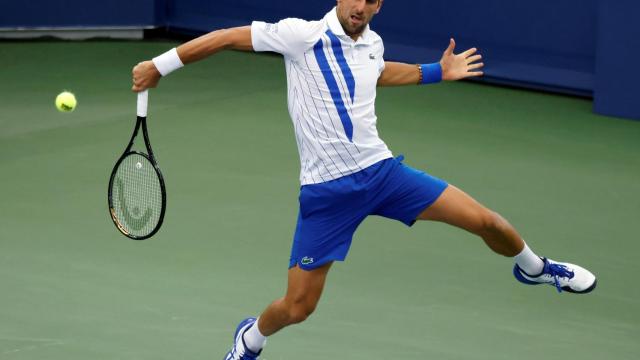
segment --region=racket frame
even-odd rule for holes
[[[160,228],[164,219],[166,204],[166,190],[163,175],[158,165],[152,150],[148,134],[146,119],[147,91],[139,94],[138,101],[138,113],[135,127],[130,140],[125,150],[116,163],[111,174],[108,187],[108,200],[109,212],[116,227],[122,234],[133,240],[144,240],[153,236]],[[161,195],[162,199],[161,206],[161,210],[157,225],[150,233],[144,236],[137,236],[129,233],[117,219],[113,205],[112,192],[113,184],[117,170],[123,160],[128,156],[134,154],[139,155],[145,158],[151,163],[158,178],[161,190]],[[142,128],[143,137],[148,154],[137,151],[130,151],[139,132],[140,128]],[[144,99],[141,106],[141,98],[145,98]]]

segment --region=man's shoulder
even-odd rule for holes
[[[300,18],[293,17],[289,17],[283,19],[279,21],[279,23],[283,23],[281,22],[287,23],[293,26],[307,27],[311,27],[326,23],[325,19],[312,20],[308,20]]]
[[[279,21],[276,25],[281,26],[287,26],[290,30],[295,31],[297,35],[304,37],[308,37],[313,36],[320,33],[324,31],[327,26],[325,19],[311,21],[303,19],[297,18],[286,18]]]
[[[306,51],[314,46],[328,27],[326,20],[323,19],[319,20],[310,21],[297,18],[288,18],[280,21],[278,24],[285,27],[284,32],[288,34],[287,37],[290,47],[293,51],[289,55],[294,57],[304,53]]]
[[[279,53],[289,57],[295,57],[300,55],[313,46],[322,35],[327,26],[326,21],[322,20],[313,21],[309,21],[297,18],[287,18],[274,23],[269,23],[258,21],[252,22],[252,37],[253,47],[255,51],[271,51]]]

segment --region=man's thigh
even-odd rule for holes
[[[419,220],[429,220],[442,222],[459,227],[471,232],[475,232],[479,231],[487,220],[487,217],[491,215],[491,211],[463,191],[453,185],[449,185],[436,201],[421,212],[418,217]]]

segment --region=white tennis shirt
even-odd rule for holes
[[[345,34],[334,7],[322,20],[312,21],[290,18],[275,23],[253,22],[251,28],[252,44],[255,51],[272,51],[284,55],[288,89],[288,108],[294,127],[301,165],[300,180],[302,185],[326,182],[361,170],[381,160],[392,157],[391,153],[379,136],[376,127],[375,102],[377,81],[384,67],[382,39],[368,26],[356,42]]]

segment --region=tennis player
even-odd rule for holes
[[[441,221],[461,228],[481,237],[494,252],[514,259],[513,273],[518,281],[527,285],[552,284],[559,292],[588,293],[596,287],[596,277],[584,268],[573,264],[553,261],[535,254],[511,225],[497,213],[488,209],[456,187],[440,179],[405,165],[401,157],[394,157],[377,133],[375,107],[376,87],[435,83],[445,80],[451,81],[483,75],[481,57],[474,48],[455,55],[453,38],[439,62],[418,65],[384,61],[383,40],[368,26],[371,19],[380,11],[383,0],[337,0],[337,6],[316,22],[290,18],[274,23],[254,22],[248,26],[215,31],[188,42],[151,60],[139,63],[133,70],[133,92],[156,86],[162,77],[183,66],[227,49],[277,52],[284,56],[287,77],[289,113],[293,122],[301,164],[300,180],[299,211],[290,258],[286,294],[269,305],[258,318],[247,318],[237,326],[233,346],[224,359],[258,359],[268,336],[287,326],[304,321],[314,310],[320,298],[327,274],[333,262],[345,260],[356,228],[368,215],[377,215],[400,221],[410,227],[418,220]]]

